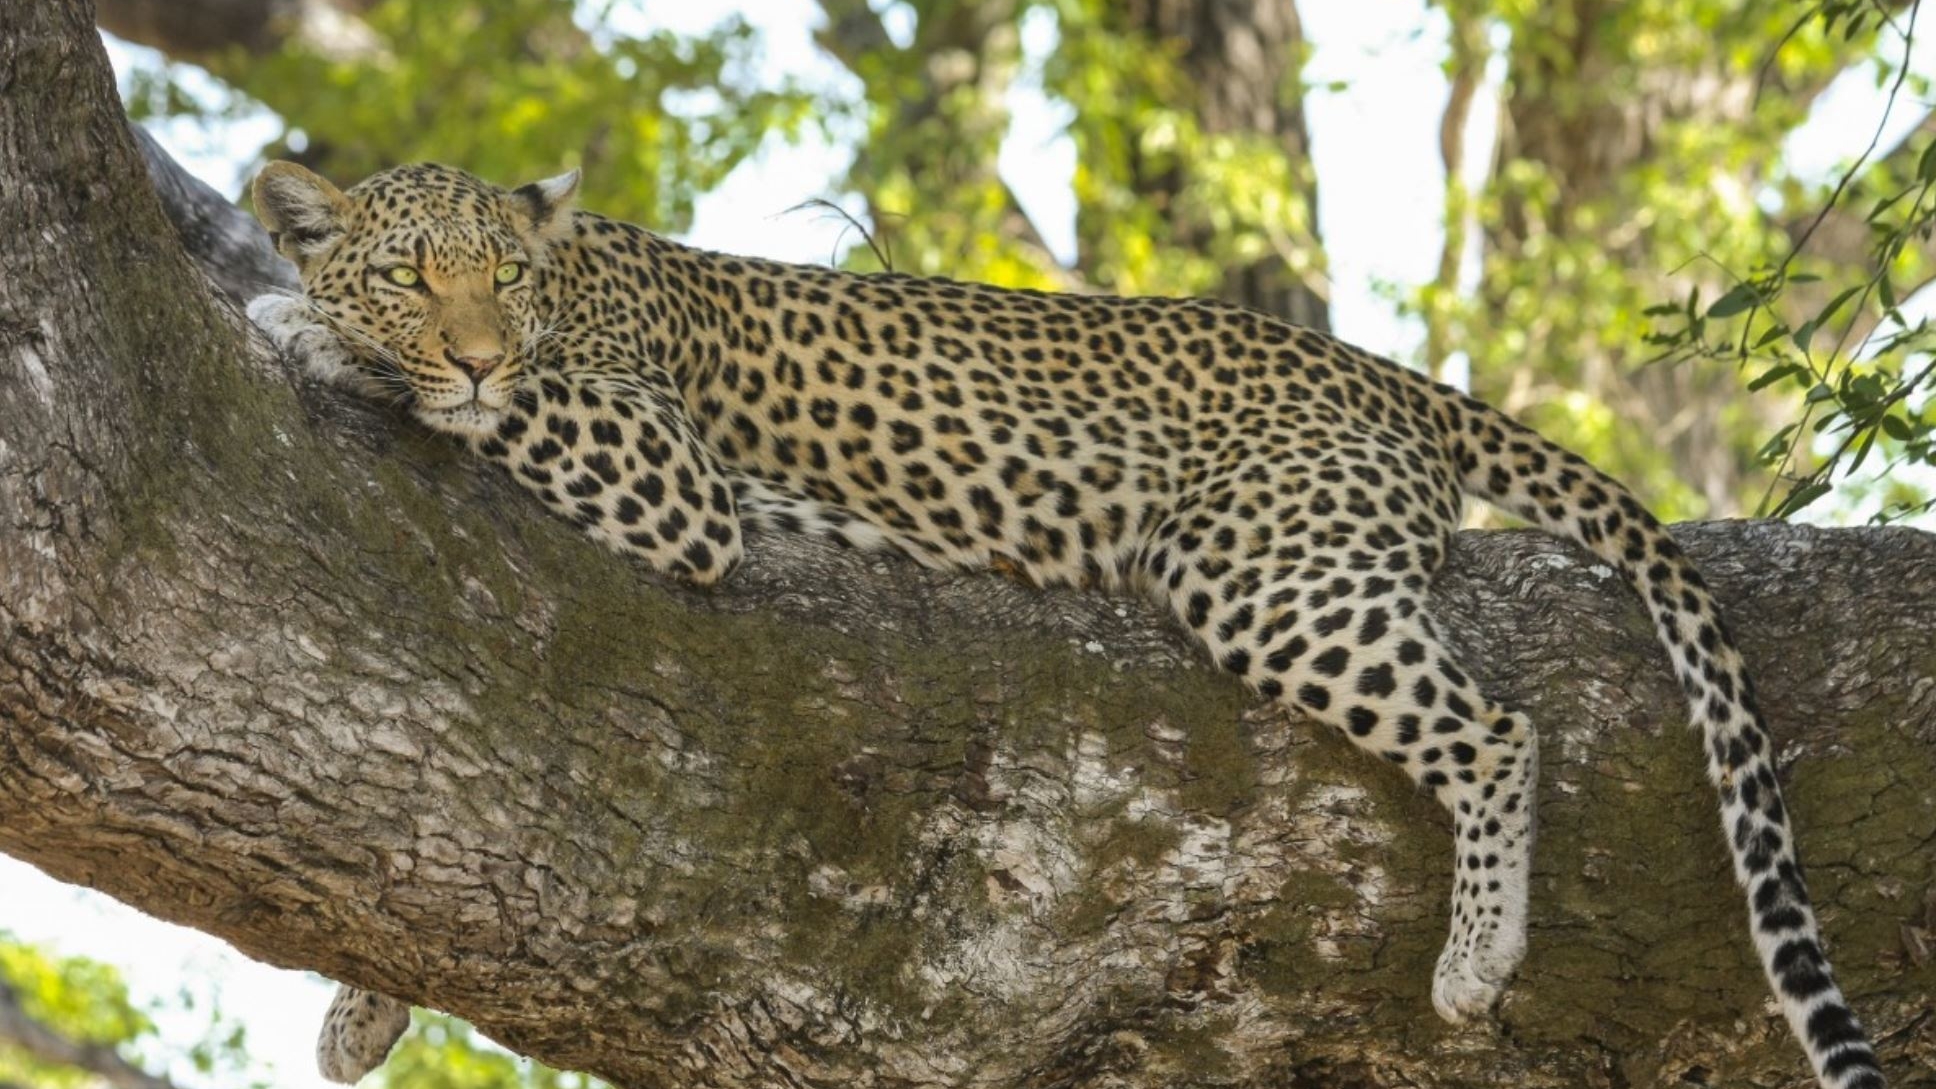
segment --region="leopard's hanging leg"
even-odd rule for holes
[[[320,1073],[327,1079],[344,1084],[353,1084],[382,1064],[410,1023],[410,1004],[376,993],[341,985],[328,1008],[317,1040],[317,1062]]]

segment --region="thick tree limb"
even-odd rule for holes
[[[181,169],[161,146],[141,126],[131,123],[128,127],[169,220],[187,251],[195,255],[200,267],[221,290],[239,302],[266,292],[301,290],[294,268],[273,250],[260,226],[215,189]]]
[[[1637,602],[1576,552],[1534,534],[1464,535],[1438,586],[1440,624],[1490,691],[1531,711],[1547,738],[1531,957],[1495,1023],[1450,1030],[1431,1016],[1425,990],[1446,917],[1446,827],[1433,805],[1340,741],[1269,709],[1205,667],[1152,608],[766,540],[728,588],[707,595],[663,585],[543,516],[511,488],[385,414],[292,385],[193,275],[141,174],[84,10],[51,1],[0,10],[0,515],[0,850],[231,941],[249,953],[460,1013],[517,1049],[627,1085],[1554,1086],[1795,1084],[1804,1062],[1766,1002],[1681,704]],[[1841,973],[1903,1085],[1936,1054],[1936,967],[1914,954],[1936,873],[1936,540],[1918,532],[1730,524],[1681,530],[1733,620],[1789,757],[1790,794]]]

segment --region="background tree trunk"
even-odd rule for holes
[[[1714,358],[1661,365],[1639,329],[1608,335],[1608,311],[1577,318],[1551,302],[1554,293],[1593,297],[1593,270],[1608,270],[1641,286],[1629,312],[1700,289],[1705,305],[1783,253],[1769,251],[1738,267],[1691,248],[1678,232],[1695,212],[1660,207],[1646,174],[1663,168],[1663,148],[1711,133],[1749,133],[1739,158],[1712,168],[1711,190],[1733,194],[1720,205],[1754,218],[1752,195],[1782,180],[1782,139],[1845,66],[1812,64],[1795,76],[1773,61],[1779,45],[1744,27],[1791,24],[1760,3],[1730,0],[1651,25],[1622,0],[1555,0],[1512,17],[1488,221],[1483,235],[1478,307],[1467,333],[1478,338],[1505,330],[1509,354],[1475,352],[1472,391],[1536,426],[1562,430],[1581,414],[1580,392],[1601,404],[1610,416],[1609,453],[1686,485],[1711,517],[1751,510],[1771,476],[1755,452],[1792,414],[1790,400],[1748,392],[1732,363]],[[1866,265],[1874,240],[1863,218],[1874,200],[1850,198],[1804,249],[1810,272]],[[1453,23],[1452,112],[1465,108],[1455,88],[1478,77],[1486,61],[1481,20],[1471,0],[1437,0]],[[1830,275],[1837,287],[1802,286],[1782,304],[1791,325],[1814,316],[1847,276]],[[1909,176],[1926,143],[1914,139],[1866,171],[1871,179]],[[1864,299],[1832,327],[1853,349],[1882,316]],[[1784,232],[1797,243],[1812,220],[1815,200],[1803,200],[1804,214]],[[1708,238],[1718,238],[1732,226],[1709,206]],[[1743,65],[1739,56],[1749,48],[1768,48],[1765,65]],[[1904,0],[1885,0],[1872,13],[1906,14]],[[1928,280],[1925,272],[1897,287],[1904,298]],[[1431,352],[1456,349],[1439,325]],[[1848,42],[1835,42],[1851,66],[1863,54]],[[1456,273],[1456,254],[1447,251],[1441,284]],[[1526,270],[1543,267],[1554,279],[1525,282]],[[1456,192],[1447,213],[1464,214]]]
[[[1099,7],[1098,20],[1107,31],[1171,54],[1188,97],[1180,103],[1206,135],[1256,140],[1283,155],[1310,226],[1308,243],[1322,267],[1316,187],[1299,76],[1306,47],[1296,6],[1291,0],[1132,0]],[[1317,274],[1301,277],[1281,251],[1226,268],[1215,296],[1320,330],[1330,330],[1329,305]],[[1220,231],[1215,224],[1201,221],[1182,199],[1192,164],[1172,155],[1149,161],[1132,136],[1129,145],[1128,188],[1164,211],[1169,244],[1209,253]],[[1116,212],[1085,206],[1078,211],[1077,230],[1082,262],[1093,262],[1112,229]]]
[[[1207,669],[1150,607],[826,551],[796,540],[759,541],[743,574],[708,595],[661,584],[546,517],[507,484],[385,413],[293,384],[182,254],[127,134],[85,3],[0,4],[0,850],[236,944],[243,951],[462,1014],[513,1048],[629,1086],[918,1085],[1796,1085],[1804,1059],[1766,1003],[1693,739],[1642,610],[1608,572],[1538,534],[1463,535],[1437,589],[1442,626],[1492,694],[1528,708],[1548,738],[1530,958],[1495,1021],[1455,1031],[1430,1014],[1426,986],[1445,923],[1446,822],[1398,777]],[[1788,754],[1792,802],[1837,963],[1900,1084],[1915,1085],[1936,1055],[1936,902],[1936,538],[1907,529],[1834,531],[1740,522],[1680,531],[1728,610]]]
[[[1485,234],[1486,249],[1512,265],[1559,239],[1594,238],[1597,259],[1614,268],[1645,269],[1663,265],[1652,231],[1638,229],[1630,175],[1656,153],[1655,142],[1671,135],[1671,126],[1699,119],[1704,125],[1741,127],[1753,120],[1754,82],[1718,58],[1694,63],[1641,66],[1634,61],[1633,29],[1620,19],[1619,0],[1559,0],[1545,18],[1519,28],[1510,56],[1498,161],[1522,163],[1537,171],[1540,185],[1504,188],[1498,220]],[[1668,450],[1667,463],[1716,515],[1738,514],[1749,475],[1757,471],[1743,438],[1730,444],[1727,410],[1755,404],[1726,365],[1645,366],[1650,350],[1636,343],[1628,351],[1574,329],[1521,321],[1529,330],[1525,353],[1572,361],[1559,381],[1544,381],[1522,360],[1474,372],[1472,385],[1482,397],[1535,421],[1573,389],[1582,388],[1605,403],[1627,426],[1628,443]],[[1481,287],[1485,312],[1479,326],[1505,324],[1508,313],[1530,309],[1506,285],[1486,280]],[[1657,297],[1670,297],[1684,280],[1701,286],[1710,300],[1732,285],[1725,271],[1691,262],[1674,283],[1658,282]],[[1765,422],[1745,433],[1757,436],[1779,425]]]

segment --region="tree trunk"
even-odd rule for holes
[[[1257,140],[1284,156],[1310,225],[1308,243],[1319,269],[1322,264],[1316,185],[1299,79],[1306,44],[1293,0],[1131,0],[1100,7],[1100,19],[1109,32],[1172,55],[1189,97],[1177,106],[1187,111],[1205,134]],[[1216,296],[1319,330],[1330,330],[1328,300],[1317,272],[1304,279],[1280,253],[1226,268]],[[1169,230],[1167,243],[1203,252],[1211,249],[1220,228],[1199,218],[1181,201],[1192,165],[1171,154],[1153,161],[1141,154],[1133,134],[1124,141],[1130,148],[1128,185],[1138,197],[1164,210]],[[1112,230],[1113,209],[1081,208],[1077,225],[1086,253],[1100,248],[1097,241]]]
[[[846,183],[864,197],[885,264],[920,275],[938,272],[919,263],[961,249],[965,233],[980,228],[1025,258],[1028,265],[1069,290],[1085,287],[1062,267],[997,170],[997,159],[1009,119],[1006,97],[1022,57],[1016,0],[989,0],[928,5],[919,11],[911,44],[897,47],[868,0],[819,0],[826,23],[814,36],[823,49],[862,81],[891,86],[901,93],[857,153]],[[913,237],[914,268],[893,251],[896,235]],[[941,201],[909,203],[918,194],[944,196]]]
[[[1781,175],[1782,138],[1841,72],[1868,61],[1872,46],[1837,40],[1810,48],[1829,52],[1774,64],[1774,54],[1790,40],[1772,26],[1803,28],[1820,13],[1797,7],[1791,18],[1747,0],[1707,5],[1701,22],[1673,19],[1621,0],[1554,0],[1513,16],[1499,139],[1477,313],[1466,325],[1511,351],[1474,354],[1473,392],[1535,423],[1561,430],[1581,414],[1573,395],[1584,391],[1612,422],[1594,439],[1639,473],[1642,490],[1660,492],[1678,481],[1710,516],[1738,513],[1766,488],[1771,476],[1754,451],[1793,414],[1793,396],[1744,391],[1742,375],[1726,359],[1657,364],[1632,316],[1641,308],[1698,290],[1707,303],[1782,255],[1771,230],[1765,252],[1721,249],[1719,242],[1758,215],[1751,201]],[[1869,262],[1870,235],[1861,220],[1876,196],[1869,192],[1813,238],[1799,270],[1825,274],[1822,286],[1800,287],[1782,309],[1797,326]],[[1703,240],[1715,240],[1719,253],[1689,245],[1689,219],[1712,216]],[[1842,314],[1864,332],[1875,325],[1874,307],[1865,300]],[[1475,15],[1470,3],[1442,0],[1457,34]],[[1874,176],[1913,177],[1915,149]],[[1701,199],[1679,186],[1678,171],[1707,179]],[[1902,0],[1882,0],[1867,16],[1913,7]],[[1703,141],[1734,140],[1724,158]],[[1434,350],[1450,349],[1440,328]],[[1767,63],[1743,62],[1765,50]]]
[[[1495,1021],[1453,1030],[1431,1015],[1426,989],[1445,923],[1447,822],[1403,780],[1206,669],[1152,608],[765,539],[730,586],[707,594],[662,584],[547,517],[512,487],[390,415],[290,381],[182,254],[122,122],[85,3],[0,4],[0,850],[236,944],[248,953],[461,1014],[515,1049],[628,1086],[1441,1086],[1794,1085],[1805,1062],[1766,1001],[1682,703],[1638,603],[1603,569],[1538,534],[1465,534],[1438,585],[1440,624],[1494,695],[1527,707],[1548,735],[1530,958]],[[1728,610],[1790,756],[1791,798],[1843,979],[1904,1085],[1936,1057],[1936,968],[1927,957],[1936,908],[1936,538],[1907,529],[1835,531],[1741,523],[1681,530]]]

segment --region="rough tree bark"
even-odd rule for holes
[[[246,952],[459,1013],[516,1049],[629,1086],[1367,1086],[1798,1085],[1804,1060],[1766,1004],[1692,738],[1639,605],[1603,570],[1536,534],[1465,534],[1438,586],[1443,627],[1493,693],[1529,708],[1548,737],[1531,956],[1495,1022],[1452,1030],[1430,1014],[1426,985],[1445,921],[1447,828],[1432,804],[1334,738],[1256,704],[1139,603],[1056,593],[769,540],[728,588],[704,595],[659,583],[545,517],[511,488],[386,414],[293,383],[197,273],[169,228],[121,119],[85,3],[0,4],[0,804],[0,850],[232,942]],[[1683,528],[1759,670],[1833,951],[1901,1086],[1924,1083],[1936,1050],[1936,966],[1928,959],[1936,859],[1936,540],[1918,532],[1731,524]]]

